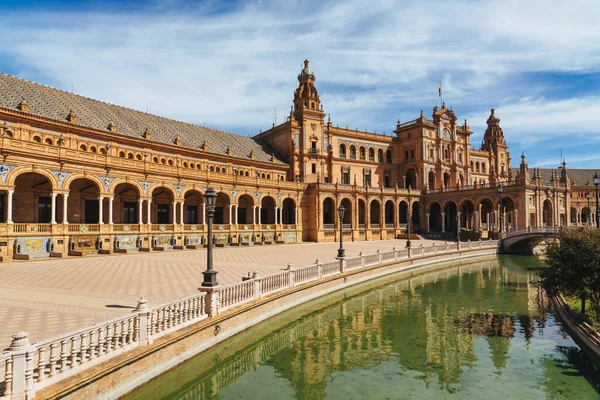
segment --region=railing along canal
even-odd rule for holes
[[[381,252],[322,263],[318,258],[314,264],[295,269],[289,264],[284,272],[261,277],[256,273],[252,278],[243,282],[217,288],[152,308],[142,297],[132,315],[118,318],[64,335],[58,338],[30,344],[28,334],[22,331],[14,335],[11,345],[0,357],[0,361],[5,363],[4,382],[0,382],[0,390],[3,383],[3,395],[0,400],[34,397],[36,391],[66,378],[133,348],[150,344],[156,339],[174,331],[201,321],[226,310],[296,286],[355,270],[392,264],[404,260],[428,255],[449,254],[454,252],[498,247],[498,240],[465,242],[427,247],[418,246],[408,249]]]

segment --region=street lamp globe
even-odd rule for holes
[[[214,208],[216,203],[217,194],[215,192],[213,188],[208,188],[205,194],[205,199],[206,207],[209,208]]]

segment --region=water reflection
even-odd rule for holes
[[[451,267],[380,285],[374,288],[356,288],[345,291],[348,297],[297,316],[292,313],[268,321],[208,351],[154,380],[130,395],[131,399],[295,398],[299,399],[348,398],[435,398],[450,396],[464,398],[494,398],[508,389],[519,398],[598,398],[599,376],[588,359],[562,330],[549,312],[549,301],[537,288],[534,262],[525,257],[502,257],[472,264]]]

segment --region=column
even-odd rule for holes
[[[175,201],[173,201],[172,205],[173,209],[172,210],[173,220],[173,224],[176,225],[177,223],[177,202]]]
[[[278,225],[278,215],[279,209],[276,205],[275,210],[275,225]]]
[[[184,220],[184,201],[180,202],[180,224],[183,225],[185,221]]]
[[[513,229],[518,229],[518,225],[517,220],[518,211],[516,208],[513,212]]]
[[[461,228],[461,212],[457,212],[457,216],[456,220],[457,226],[457,236],[459,231],[460,233]]]
[[[202,207],[203,211],[202,216],[202,224],[205,225],[206,223],[206,206],[204,201],[203,200]]]
[[[109,224],[113,224],[113,203],[114,197],[109,197]]]
[[[475,211],[473,217],[474,221],[473,222],[473,228],[474,232],[479,232],[479,223],[480,225],[479,211]]]
[[[442,233],[445,233],[445,213],[441,213],[441,221]]]
[[[7,201],[7,223],[11,224],[13,223],[12,218],[12,202],[14,191],[15,190],[8,190]]]
[[[258,224],[261,225],[262,225],[261,211],[262,207],[261,206],[257,206],[258,216]]]
[[[230,226],[232,223],[232,211],[233,205],[231,204],[229,204],[229,221],[228,219]]]
[[[63,224],[68,224],[67,212],[68,208],[68,198],[69,194],[67,193],[65,193],[61,196],[63,196]]]
[[[238,213],[239,206],[237,203],[235,206],[234,218],[235,220],[235,225],[239,225],[238,224],[239,211]]]
[[[98,224],[103,224],[103,202],[104,198],[103,196],[99,196],[99,220]]]
[[[138,221],[139,225],[143,224],[143,200],[139,199]],[[150,217],[151,203],[151,199],[147,200],[147,224],[150,224]]]
[[[56,224],[56,201],[57,193],[51,193],[51,224]]]
[[[499,226],[499,212],[498,210],[494,210],[494,232],[498,232]]]
[[[256,210],[257,206],[255,204],[253,207],[253,217],[252,222],[255,226],[256,222]]]
[[[297,225],[298,223],[298,208],[296,205],[295,209],[295,213],[294,224]]]
[[[426,213],[426,221],[427,219],[426,232],[429,233],[430,233],[430,213]]]

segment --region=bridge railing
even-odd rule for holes
[[[509,231],[503,232],[501,236],[502,239],[507,239],[512,237],[525,235],[532,234],[556,234],[565,229],[569,230],[574,229],[581,229],[584,227],[576,226],[547,226],[543,227],[530,227],[517,229]]]
[[[256,272],[251,279],[242,282],[217,288],[151,308],[142,297],[132,314],[78,330],[54,339],[30,344],[28,332],[20,332],[14,335],[10,346],[0,357],[0,361],[5,363],[4,383],[0,381],[0,400],[34,398],[36,391],[76,374],[99,363],[142,345],[152,344],[153,340],[179,329],[201,321],[226,310],[296,286],[309,285],[313,282],[352,271],[397,263],[403,260],[432,257],[463,251],[497,248],[499,243],[496,239],[474,242],[446,243],[425,247],[421,246],[407,249],[398,249],[366,255],[360,253],[358,257],[342,259],[323,263],[318,259],[313,264],[299,268],[292,268],[291,264],[282,272],[261,277]]]

